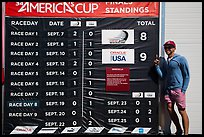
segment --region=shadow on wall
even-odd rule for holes
[[[156,84],[160,84],[160,92],[159,109],[159,124],[161,128],[161,131],[163,135],[171,135],[171,120],[167,110],[167,106],[165,101],[164,99],[165,85],[165,81],[160,79],[156,72],[154,64],[150,67],[149,73],[148,71],[148,74],[150,77],[155,83]],[[164,57],[160,57],[160,65],[161,65],[165,62],[165,58]]]

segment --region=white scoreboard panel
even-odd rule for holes
[[[103,134],[158,134],[158,102],[159,88],[157,79],[153,69],[153,62],[155,55],[159,53],[159,17],[152,14],[153,7],[159,7],[157,2],[153,3],[128,2],[120,3],[122,2],[88,3],[89,2],[58,3],[54,2],[51,4],[59,6],[73,4],[78,14],[65,17],[50,17],[51,11],[48,17],[42,16],[37,9],[32,9],[35,3],[24,3],[12,2],[7,4],[8,10],[5,19],[5,75],[4,130],[4,134],[92,134],[96,133]],[[143,15],[143,12],[136,14],[135,12],[129,16],[116,16],[119,14],[104,14],[99,7],[108,7],[111,3],[115,6],[128,5],[136,5],[145,11],[150,12]],[[92,10],[98,10],[104,15],[96,14],[83,17],[77,15],[80,13],[78,8],[83,5],[93,5]],[[11,5],[14,5],[18,12],[23,11],[24,15],[21,13],[11,13]],[[36,10],[36,15],[30,15],[28,11],[32,10]],[[26,5],[31,5],[30,10],[24,9]],[[105,12],[110,12],[108,8]]]

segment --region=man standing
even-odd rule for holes
[[[175,125],[177,130],[175,134],[178,135],[182,135],[182,129],[177,115],[174,109],[174,105],[176,104],[179,112],[182,118],[182,122],[184,133],[184,135],[188,135],[189,127],[189,119],[186,110],[186,98],[185,94],[188,87],[190,78],[189,69],[188,63],[185,57],[182,56],[175,53],[176,47],[176,46],[175,42],[170,40],[166,42],[163,46],[164,46],[165,53],[166,53],[168,57],[166,63],[163,64],[162,67],[159,65],[160,61],[158,57],[154,60],[156,71],[161,78],[165,80],[165,93],[164,97],[166,102],[167,102],[167,108],[171,119]]]

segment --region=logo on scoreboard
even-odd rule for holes
[[[102,131],[105,127],[88,127],[86,131],[83,133],[101,133]]]
[[[130,133],[135,134],[147,134],[150,130],[152,128],[144,127],[137,127]]]
[[[96,27],[97,26],[97,22],[95,21],[86,21],[86,27]]]
[[[134,64],[134,49],[102,49],[102,64]]]
[[[122,30],[102,30],[102,44],[134,44],[134,31],[133,29],[129,30],[131,29],[126,29]]]
[[[143,92],[132,92],[132,98],[143,98]]]
[[[66,13],[76,13],[83,14],[81,13],[87,14],[94,13],[99,7],[98,3],[94,3],[78,2],[79,3],[73,2],[57,2],[59,3],[53,2],[54,3],[48,2],[43,2],[39,3],[35,2],[36,3],[28,2],[16,2],[16,6],[19,6],[18,12],[27,12],[29,13],[33,12],[42,13],[47,13],[51,12],[52,13],[61,13],[59,14]]]
[[[123,133],[129,128],[125,127],[113,127],[107,132],[110,133]]]
[[[34,131],[38,126],[19,126],[15,127],[15,129],[9,134],[32,134]]]
[[[40,134],[52,134],[59,128],[55,127],[50,127],[48,128],[43,128],[37,133]]]
[[[144,94],[145,98],[155,98],[155,92],[145,92]]]
[[[81,27],[81,21],[70,21],[70,26],[77,27]]]
[[[77,133],[81,127],[67,127],[60,133]]]

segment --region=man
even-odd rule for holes
[[[185,94],[189,84],[190,77],[189,72],[189,68],[188,63],[185,57],[182,56],[175,53],[176,47],[176,46],[175,42],[170,40],[166,42],[163,46],[164,46],[165,53],[166,53],[168,57],[166,62],[161,66],[159,65],[160,61],[158,57],[154,60],[155,67],[158,74],[162,79],[165,79],[165,91],[166,91],[164,96],[166,103],[167,101],[167,106],[168,112],[172,120],[176,127],[176,135],[182,135],[182,129],[177,115],[174,109],[174,105],[176,104],[179,112],[182,118],[182,122],[184,133],[184,135],[188,135],[189,127],[189,119],[186,110],[186,98]]]

